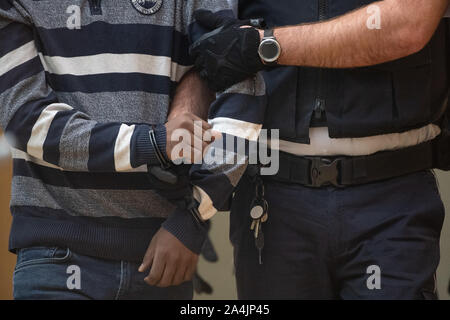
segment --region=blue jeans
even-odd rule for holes
[[[41,299],[86,300],[90,299],[107,300],[165,300],[192,299],[193,295],[192,282],[187,282],[177,287],[160,288],[147,285],[144,280],[147,273],[138,273],[139,263],[123,261],[111,261],[80,255],[68,249],[53,247],[34,247],[19,250],[13,279],[14,299],[36,300]]]
[[[389,180],[358,186],[343,188],[328,187],[315,189],[293,184],[265,181],[265,194],[269,208],[269,220],[263,224],[265,243],[262,255],[263,265],[258,264],[258,257],[253,234],[250,230],[251,219],[249,214],[254,187],[247,176],[240,183],[234,198],[231,216],[231,237],[234,247],[238,295],[239,299],[436,299],[435,272],[439,262],[439,240],[444,217],[444,210],[434,175],[431,171],[424,171]]]

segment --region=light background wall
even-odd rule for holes
[[[212,264],[201,260],[199,266],[200,273],[207,281],[211,283],[214,289],[213,295],[196,295],[196,299],[236,299],[235,283],[233,273],[232,250],[228,240],[228,214],[222,213],[215,216],[212,223],[211,235],[219,255],[219,262]],[[8,209],[9,197],[9,188],[11,172],[10,161],[0,161],[0,299],[10,299],[12,296],[12,283],[11,279],[14,267],[15,257],[7,251],[7,246],[9,234],[10,218],[10,214]],[[441,299],[450,300],[450,296],[447,291],[450,277],[450,220],[449,215],[447,215],[441,241],[441,249],[442,255],[437,277],[438,281],[438,287]],[[450,212],[450,173],[437,172],[441,192],[447,211]]]
[[[442,233],[441,240],[441,262],[437,273],[437,277],[438,291],[440,295],[440,299],[450,300],[449,288],[450,278],[450,172],[437,171],[438,181],[440,188],[441,196],[445,205],[446,211],[446,216]]]
[[[7,251],[8,247],[9,229],[11,221],[11,216],[9,212],[10,183],[11,171],[11,166],[10,161],[0,161],[0,299],[10,299],[12,292],[12,281],[11,281],[15,260],[15,256]]]

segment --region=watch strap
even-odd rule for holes
[[[274,38],[274,29],[265,29],[264,32],[264,39],[267,38]]]

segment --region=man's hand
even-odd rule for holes
[[[195,18],[198,23],[204,27],[213,31],[204,35],[190,47],[190,53],[195,62],[195,65],[201,77],[207,80],[208,84],[213,91],[221,91],[235,84],[253,76],[265,67],[258,54],[258,50],[260,42],[260,32],[256,29],[252,27],[242,28],[244,26],[250,24],[250,21],[243,21],[218,15],[206,10],[200,10],[195,13]]]
[[[185,112],[180,115],[170,120],[165,124],[166,130],[166,154],[171,161],[175,161],[183,159],[184,163],[201,163],[203,156],[209,145],[214,141],[213,137],[221,137],[220,133],[211,131],[211,126],[205,121],[189,112]]]
[[[153,238],[147,250],[142,264],[139,269],[139,272],[144,272],[151,268],[149,274],[144,280],[148,285],[160,287],[176,286],[191,280],[195,272],[197,265],[199,256],[188,249],[174,236],[162,227]]]

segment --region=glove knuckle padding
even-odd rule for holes
[[[224,29],[220,32],[212,35],[196,45],[196,51],[198,55],[196,59],[196,65],[199,70],[202,77],[208,80],[209,86],[216,91],[221,91],[252,76],[264,67],[258,55],[258,48],[260,40],[259,32],[253,28],[239,28],[239,24],[235,24]]]

